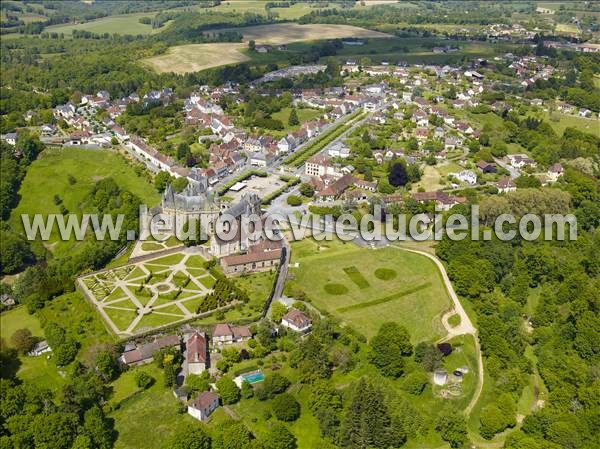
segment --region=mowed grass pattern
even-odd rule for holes
[[[422,256],[390,247],[378,250],[362,249],[348,243],[328,242],[329,248],[318,250],[318,245],[310,246],[302,242],[292,243],[292,262],[290,271],[295,278],[287,283],[289,292],[303,290],[314,306],[336,316],[370,338],[377,332],[381,323],[387,321],[396,321],[407,328],[413,341],[433,340],[444,335],[441,316],[451,303],[438,271],[433,262]],[[343,285],[348,291],[340,295],[340,288],[330,289],[331,284]],[[396,277],[391,277],[391,271],[396,272]],[[299,267],[294,268],[296,261]]]

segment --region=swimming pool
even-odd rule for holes
[[[263,373],[261,372],[255,372],[251,373],[245,374],[241,376],[244,380],[251,384],[259,383],[264,381],[265,377]]]

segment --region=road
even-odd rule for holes
[[[518,178],[521,174],[519,170],[504,162],[500,159],[496,158],[494,158],[494,162],[501,167],[509,171],[511,178],[514,179]]]
[[[428,258],[435,263],[440,272],[447,291],[453,301],[454,309],[446,313],[442,318],[442,322],[448,333],[448,335],[441,340],[446,341],[451,339],[456,336],[468,334],[473,335],[478,366],[478,384],[474,394],[464,412],[465,415],[469,415],[479,399],[483,388],[484,376],[483,362],[477,330],[472,323],[455,292],[442,262],[436,257],[431,254],[422,251],[394,246],[398,249],[418,254]],[[448,318],[455,314],[459,314],[461,321],[459,325],[452,327],[448,322]]]

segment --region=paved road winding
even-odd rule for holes
[[[468,334],[472,335],[474,339],[478,368],[478,383],[473,397],[464,411],[464,415],[469,415],[479,399],[483,388],[484,378],[483,362],[477,330],[473,325],[454,290],[443,264],[438,258],[426,252],[417,250],[399,247],[394,245],[395,248],[414,253],[427,257],[435,263],[441,273],[446,289],[452,300],[454,305],[454,310],[446,313],[442,318],[442,322],[449,334],[441,340],[446,341],[451,339],[456,336]],[[448,318],[454,314],[459,314],[461,321],[459,325],[452,327],[448,322]]]

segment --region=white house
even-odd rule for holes
[[[203,421],[207,420],[212,413],[219,405],[219,395],[209,391],[205,391],[200,394],[195,400],[191,401],[188,405],[188,413],[193,417],[198,420]]]
[[[312,322],[305,314],[300,311],[296,309],[290,309],[284,317],[282,318],[281,325],[294,331],[304,333],[311,329]]]
[[[50,346],[48,344],[46,340],[36,343],[34,346],[28,353],[29,356],[39,356],[43,354],[44,353],[51,352],[52,350]]]
[[[8,145],[15,146],[16,144],[17,136],[18,138],[17,133],[8,133],[1,137]]]
[[[558,163],[556,163],[549,168],[547,174],[548,180],[551,182],[556,182],[560,176],[564,173],[564,169],[562,165]]]
[[[477,183],[477,174],[474,172],[470,170],[464,170],[454,175],[457,179],[470,185],[473,185]]]
[[[499,193],[504,193],[516,191],[517,187],[513,180],[509,177],[506,177],[496,183],[496,187],[497,187]]]
[[[335,157],[346,158],[350,156],[350,149],[340,141],[338,141],[333,144],[332,144],[328,150],[328,155],[331,157]]]

